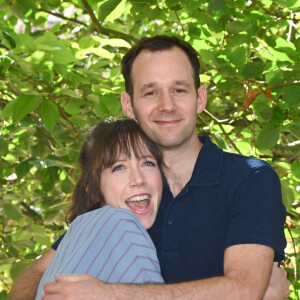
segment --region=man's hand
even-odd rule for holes
[[[282,268],[278,267],[278,263],[274,261],[270,280],[267,289],[264,296],[263,300],[282,300],[287,299],[290,294],[290,290],[289,289],[290,283],[287,278],[287,274],[285,270]]]
[[[113,285],[106,284],[99,280],[87,274],[81,275],[69,275],[61,276],[57,275],[55,276],[56,282],[46,284],[44,288],[44,294],[43,300],[61,300],[65,299],[72,300],[84,300],[88,299],[90,300],[103,299],[103,294],[105,299],[109,299],[113,298],[109,296],[113,291]]]

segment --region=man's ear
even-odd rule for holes
[[[121,95],[121,103],[123,112],[127,117],[131,119],[135,119],[131,102],[131,98],[129,94],[127,92],[123,91]]]
[[[207,92],[205,87],[204,86],[200,86],[197,91],[198,96],[197,99],[197,113],[199,114],[205,109],[207,101]]]

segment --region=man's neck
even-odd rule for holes
[[[189,143],[181,147],[174,149],[162,149],[164,159],[164,163],[163,170],[171,191],[174,197],[178,195],[190,179],[192,175],[198,155],[203,145],[196,135],[196,139],[194,139]]]

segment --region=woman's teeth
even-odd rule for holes
[[[131,198],[130,198],[126,201],[131,202],[135,202],[139,201],[146,200],[150,197],[147,195],[142,195],[140,196],[135,196]]]

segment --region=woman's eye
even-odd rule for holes
[[[156,164],[154,162],[150,161],[145,161],[144,164],[146,166],[156,166]]]
[[[124,168],[123,165],[117,165],[112,168],[112,172],[118,171],[123,169]]]

